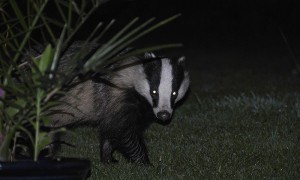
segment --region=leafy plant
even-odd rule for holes
[[[51,1],[31,0],[22,1],[10,0],[0,2],[0,12],[1,16],[0,33],[1,44],[0,53],[0,161],[6,161],[15,159],[16,148],[26,149],[27,148],[18,143],[18,139],[24,136],[28,137],[34,150],[34,160],[37,160],[41,151],[46,147],[51,144],[52,137],[55,133],[65,131],[63,128],[47,131],[43,128],[51,126],[51,114],[49,110],[58,105],[57,95],[63,96],[65,92],[63,88],[77,76],[80,75],[86,76],[91,72],[104,73],[108,73],[107,65],[116,61],[122,60],[129,56],[150,51],[158,50],[164,48],[178,47],[181,44],[168,44],[138,49],[126,54],[118,55],[121,51],[133,42],[161,26],[177,18],[179,14],[152,25],[155,19],[154,17],[140,24],[137,24],[139,18],[135,18],[114,35],[104,44],[98,47],[92,55],[88,56],[91,52],[85,48],[98,43],[100,39],[106,36],[107,31],[112,28],[115,20],[110,21],[106,26],[103,22],[99,22],[97,26],[93,28],[92,32],[75,52],[70,55],[70,66],[75,67],[69,71],[62,74],[58,71],[58,66],[62,58],[75,41],[75,36],[95,10],[103,3],[99,0],[83,1],[63,0],[65,1],[55,0]],[[53,17],[46,8],[55,9],[58,13]],[[86,57],[89,57],[84,61],[82,60]]]

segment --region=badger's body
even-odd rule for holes
[[[153,122],[157,122],[164,125],[169,124],[175,103],[182,99],[186,93],[189,86],[189,76],[184,67],[184,58],[173,60],[166,58],[158,58],[152,53],[148,53],[143,57],[133,57],[129,59],[113,65],[112,68],[114,72],[105,76],[94,77],[71,88],[68,92],[61,100],[67,103],[59,108],[64,110],[64,114],[56,115],[54,119],[59,120],[58,124],[63,124],[78,121],[84,121],[89,120],[97,123],[100,135],[101,161],[107,163],[115,161],[112,155],[115,150],[120,151],[130,162],[149,163],[147,151],[143,138],[143,131]]]

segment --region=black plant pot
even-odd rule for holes
[[[49,159],[42,159],[35,162],[31,160],[22,160],[14,162],[0,162],[0,179],[11,180],[30,180],[34,179],[35,180],[39,179],[48,180],[61,180],[65,179],[72,180],[82,180],[86,179],[90,176],[91,164],[89,160],[80,159],[72,158],[62,158],[57,160]]]

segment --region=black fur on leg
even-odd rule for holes
[[[133,132],[128,132],[119,142],[119,150],[129,162],[144,164],[146,165],[151,163],[150,162],[148,156],[147,148],[146,148],[142,135],[138,135],[137,133]]]
[[[117,160],[113,158],[113,153],[115,149],[112,143],[112,140],[104,138],[102,138],[101,141],[100,146],[100,150],[101,162],[106,164],[111,163],[115,163],[119,162]]]
[[[144,164],[150,164],[147,149],[143,137],[144,130],[150,125],[153,117],[149,118],[149,105],[144,106],[145,103],[140,103],[145,100],[139,96],[135,91],[127,91],[126,94],[121,97],[125,99],[120,99],[120,106],[117,111],[113,111],[116,109],[112,109],[110,113],[102,117],[103,119],[99,125],[99,129],[101,142],[101,161],[104,162],[109,163],[113,161],[112,154],[115,150],[119,151],[129,162]],[[113,113],[113,116],[110,114]]]

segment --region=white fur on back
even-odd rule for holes
[[[66,95],[60,99],[61,102],[65,102],[60,105],[52,109],[52,110],[56,111],[59,110],[63,110],[63,113],[57,113],[51,116],[53,120],[54,124],[52,125],[56,126],[60,126],[68,124],[73,123],[80,120],[96,120],[95,117],[94,107],[95,105],[95,93],[93,89],[92,90],[93,85],[93,81],[89,80],[78,85],[69,91],[68,91]]]

